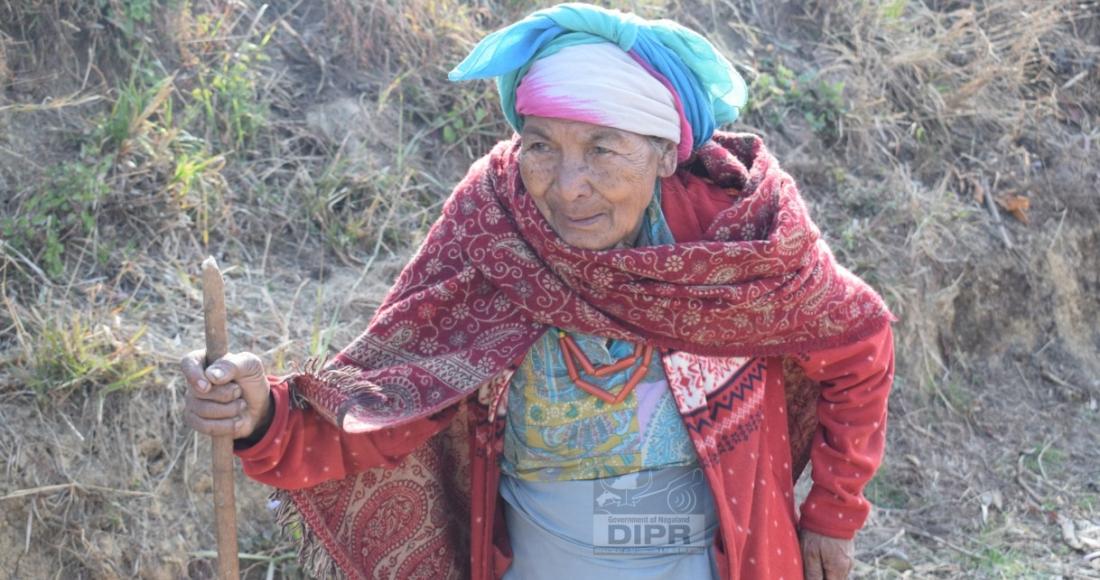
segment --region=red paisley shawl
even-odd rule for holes
[[[755,135],[719,133],[673,176],[662,181],[662,208],[678,244],[593,252],[569,246],[558,238],[524,189],[518,167],[519,138],[497,144],[490,154],[475,163],[443,208],[443,213],[374,316],[366,331],[336,357],[326,373],[298,377],[295,388],[313,407],[348,432],[376,431],[428,416],[456,403],[519,360],[549,326],[595,335],[647,342],[657,347],[718,356],[766,356],[807,351],[851,343],[875,332],[893,319],[882,300],[866,283],[838,265],[812,220],[794,182]]]

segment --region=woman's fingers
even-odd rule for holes
[[[185,409],[189,412],[194,413],[204,418],[220,418],[231,417],[239,413],[242,408],[246,407],[245,401],[241,397],[241,389],[235,382],[225,385],[212,386],[207,392],[202,393],[192,390],[187,392],[185,396]],[[223,408],[230,408],[238,412],[228,415],[224,414]],[[208,415],[208,411],[214,413]]]
[[[198,350],[187,354],[180,360],[180,367],[188,383],[185,402],[185,422],[197,431],[211,436],[230,435],[236,438],[247,437],[271,414],[270,386],[261,359],[255,355],[247,352],[228,354],[205,367],[205,351]]]
[[[205,350],[195,350],[183,356],[180,361],[181,370],[190,387],[201,392],[206,391],[209,387],[209,383],[206,379],[203,368],[205,360]]]
[[[236,438],[247,437],[271,414],[270,386],[261,359],[252,353],[230,353],[206,367],[204,351],[198,350],[187,354],[180,360],[180,366],[189,386],[187,390],[185,420],[195,430],[213,436],[232,435]]]
[[[235,381],[255,381],[264,379],[264,368],[261,360],[255,355],[251,353],[230,353],[223,357],[204,369],[205,359],[205,351],[197,350],[189,353],[181,359],[180,364],[181,369],[189,384],[199,392],[204,392],[210,389],[210,385],[222,385]]]
[[[235,381],[227,384],[210,386],[207,391],[200,391],[196,390],[194,393],[194,398],[223,403],[227,403],[241,398],[242,391],[240,386]]]
[[[247,405],[241,397],[240,387],[235,383],[213,386],[205,393],[190,389],[185,396],[185,423],[197,431],[212,436],[232,435],[236,437],[244,422]]]
[[[205,371],[205,376],[213,385],[224,384],[234,380],[238,382],[247,381],[253,382],[264,378],[264,368],[261,360],[255,354],[245,352],[243,353],[230,353],[210,365]]]
[[[193,402],[189,410],[198,417],[205,419],[231,419],[240,416],[246,407],[243,400],[238,399],[226,403],[193,398]]]

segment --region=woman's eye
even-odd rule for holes
[[[529,151],[538,153],[545,152],[549,150],[549,146],[544,142],[532,142],[524,144],[524,148]]]
[[[593,152],[598,155],[604,155],[614,153],[611,149],[599,146],[593,146]]]

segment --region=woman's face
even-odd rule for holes
[[[524,121],[519,162],[523,182],[541,213],[560,237],[570,245],[589,250],[602,250],[633,245],[638,234],[645,209],[651,200],[657,178],[672,176],[676,166],[676,150],[672,143],[612,128],[575,121],[529,116]]]

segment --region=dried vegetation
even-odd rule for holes
[[[228,266],[233,346],[262,353],[274,369],[338,346],[359,330],[469,162],[506,134],[490,84],[449,85],[444,74],[482,34],[531,10],[531,3],[498,1],[282,2],[8,0],[0,2],[0,432],[0,565],[16,578],[209,576],[212,535],[206,443],[182,426],[176,359],[199,342],[198,262],[208,252]],[[753,103],[736,129],[760,132],[800,183],[839,258],[881,289],[898,315],[898,364],[888,459],[867,493],[878,507],[858,543],[858,576],[878,578],[1100,577],[1100,335],[1095,322],[1100,315],[1100,128],[1100,4],[1092,0],[931,0],[766,2],[719,0],[701,2],[631,2],[633,10],[685,22],[721,44],[752,84]],[[262,488],[241,479],[242,548],[249,577],[298,575],[291,537],[274,529]]]

